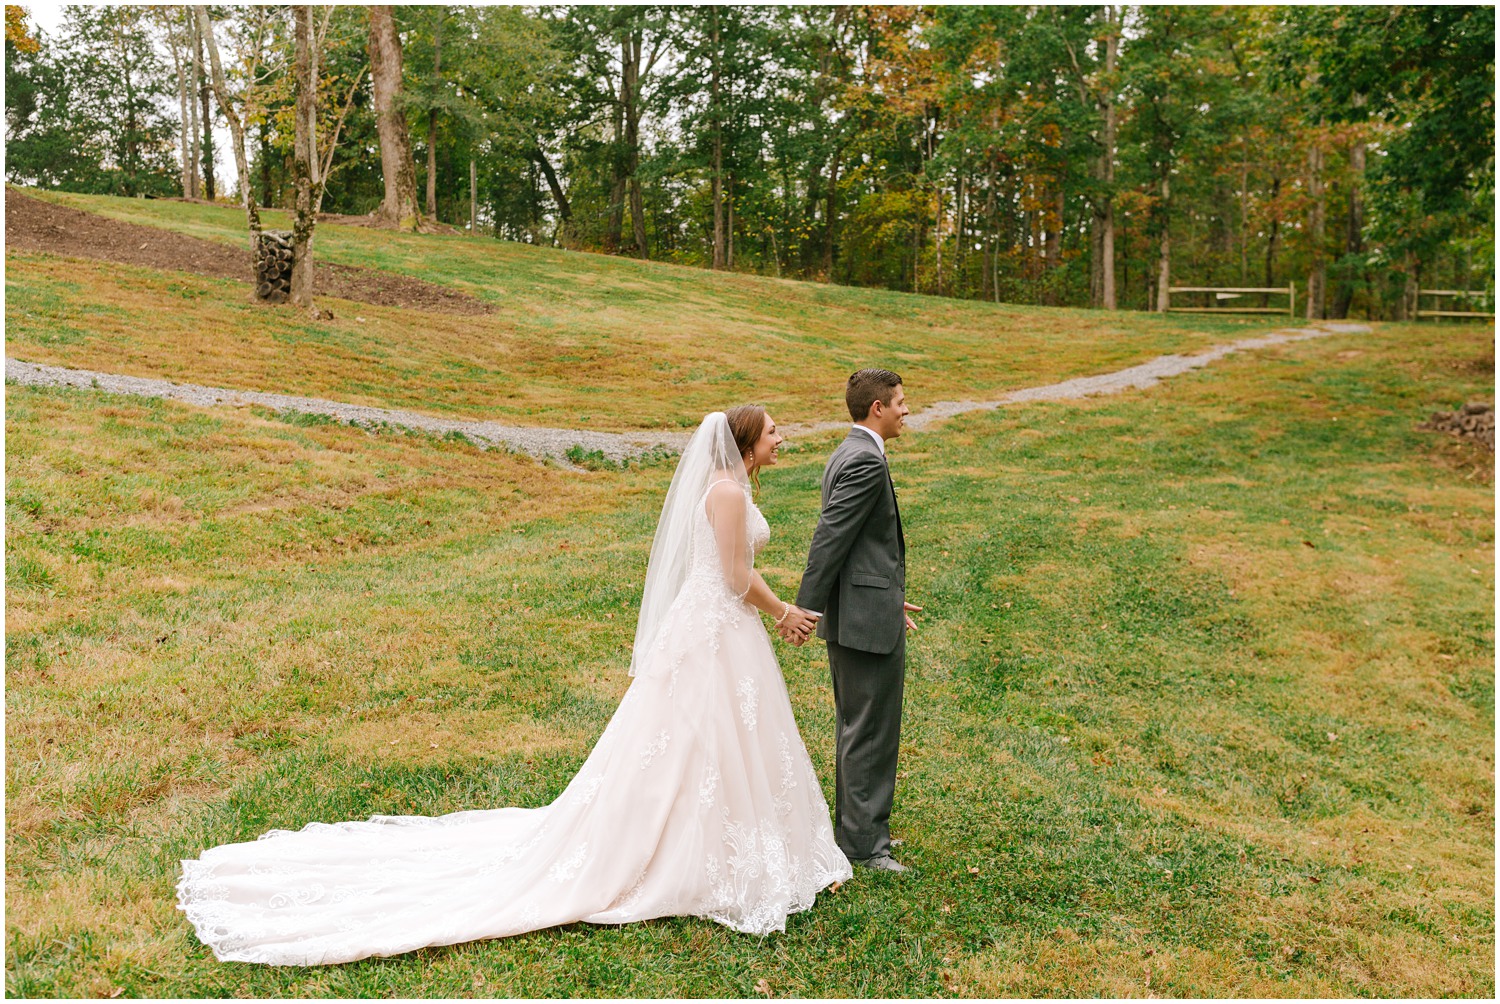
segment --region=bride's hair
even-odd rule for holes
[[[746,404],[727,409],[725,415],[737,449],[743,458],[751,451],[763,434],[765,427],[766,411],[764,407],[752,404]],[[758,472],[749,472],[750,478],[758,490]]]

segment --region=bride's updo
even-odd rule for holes
[[[750,452],[765,431],[766,411],[764,407],[752,404],[746,404],[727,409],[725,415],[737,449],[743,459]],[[758,479],[755,472],[747,472],[758,487]]]

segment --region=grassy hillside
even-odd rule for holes
[[[860,876],[765,941],[685,918],[612,929],[577,927],[328,969],[271,969],[215,963],[173,907],[177,862],[211,845],[314,821],[548,802],[575,772],[623,693],[639,585],[670,465],[578,474],[427,437],[355,429],[249,409],[204,410],[88,392],[7,387],[6,980],[11,995],[610,995],[775,996],[1213,995],[1490,996],[1494,991],[1494,460],[1478,447],[1414,428],[1430,409],[1494,394],[1491,328],[1404,326],[1239,355],[1139,394],[970,415],[892,444],[909,540],[911,597],[928,608],[913,640],[895,828],[918,877]],[[934,318],[913,393],[955,395],[1086,371],[1211,334],[1160,323],[1107,338],[1104,327],[1145,321],[1080,317],[1077,340],[1048,328],[1077,317],[722,277],[529,249],[327,228],[325,250],[395,262],[419,246],[487,262],[498,277],[472,288],[509,306],[463,348],[483,356],[474,375],[419,362],[459,356],[460,326],[413,330],[409,318],[369,311],[380,337],[316,342],[289,313],[251,310],[183,278],[111,275],[118,270],[12,257],[6,323],[32,312],[12,354],[115,368],[180,367],[183,379],[304,380],[336,396],[363,386],[368,400],[563,421],[586,399],[600,424],[672,421],[783,372],[768,347],[802,339],[821,400],[858,353],[836,328],[860,316],[897,342]],[[793,589],[814,520],[826,437],[810,439],[762,480],[773,540],[759,562],[778,591]],[[832,714],[823,649],[778,647],[797,716],[825,787],[832,789]],[[708,317],[737,296],[744,373],[723,384],[684,378],[727,343],[674,316]],[[215,209],[98,201],[121,212],[162,213],[212,233],[231,217]],[[130,321],[177,295],[172,336]],[[601,360],[595,371],[551,358],[566,343]],[[612,348],[617,339],[655,347],[646,359]],[[596,313],[565,291],[589,282]],[[671,379],[629,382],[661,362]],[[281,358],[335,361],[304,373]],[[788,397],[804,418],[825,406]]]
[[[244,285],[183,274],[8,250],[5,311],[7,354],[31,361],[237,388],[307,394],[358,403],[536,425],[617,429],[689,426],[710,410],[749,400],[767,403],[782,422],[838,418],[844,377],[860,365],[888,365],[904,375],[916,410],[928,401],[997,396],[1007,390],[1130,365],[1166,352],[1185,352],[1272,327],[1279,321],[1148,315],[1015,307],[736,275],[460,236],[419,236],[323,223],[316,232],[317,254],[324,260],[406,274],[461,289],[497,306],[493,315],[464,317],[326,300],[336,319],[312,322],[300,311],[251,305]],[[32,193],[76,208],[228,244],[244,243],[243,214],[235,209],[174,202]],[[290,226],[285,213],[267,213],[268,225]]]

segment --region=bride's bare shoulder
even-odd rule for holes
[[[705,507],[710,515],[730,516],[744,513],[747,505],[746,493],[742,485],[734,479],[727,478],[710,485],[705,498]]]

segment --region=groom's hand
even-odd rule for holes
[[[913,612],[921,612],[923,608],[905,601],[903,605],[905,613],[904,616],[906,630],[911,631],[916,629],[916,625],[910,615]]]
[[[794,646],[800,646],[806,641],[816,624],[816,618],[807,612],[796,606],[791,606],[783,623],[778,626],[778,631],[783,640]]]

